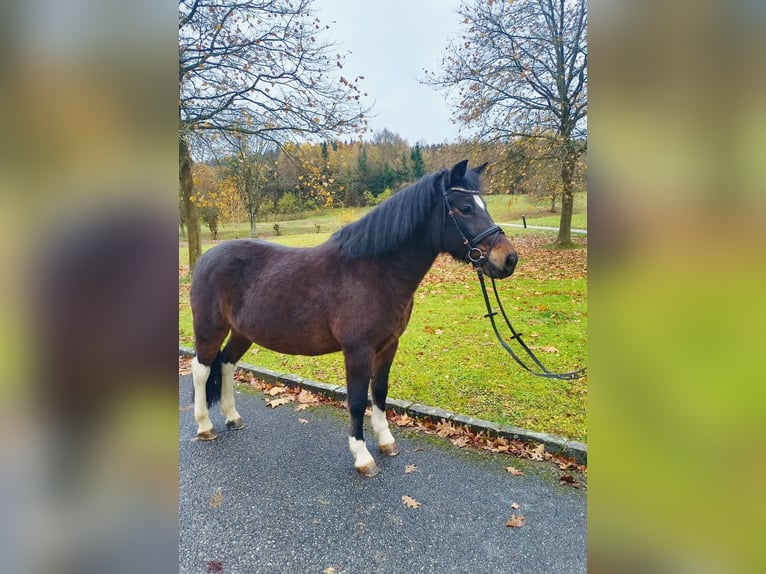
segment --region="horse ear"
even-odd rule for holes
[[[472,171],[478,175],[479,175],[485,170],[488,165],[488,162],[485,162],[485,163],[472,169]]]
[[[449,186],[456,185],[459,181],[463,179],[467,170],[468,160],[463,160],[452,167],[449,174]]]

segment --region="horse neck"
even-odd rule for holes
[[[422,232],[417,233],[388,256],[391,267],[391,276],[401,281],[408,291],[414,292],[433,264],[440,251],[433,246],[433,241],[429,235],[430,230],[427,226]]]

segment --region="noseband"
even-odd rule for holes
[[[478,196],[480,192],[457,187],[451,187],[444,190],[443,195],[446,212],[455,225],[467,248],[466,259],[472,263],[475,269],[481,267],[487,259],[496,242],[504,232],[498,225],[494,224],[477,235],[472,236],[455,214],[448,198],[449,194],[456,191],[473,195]],[[479,242],[493,235],[495,235],[485,255],[478,246]]]

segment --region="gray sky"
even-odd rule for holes
[[[315,0],[314,6],[320,19],[331,27],[326,37],[335,42],[340,53],[352,52],[346,56],[345,77],[365,76],[360,88],[369,94],[368,103],[374,103],[370,125],[374,132],[385,128],[403,137],[412,145],[420,141],[432,144],[455,140],[459,129],[450,122],[450,110],[443,95],[417,81],[424,76],[423,69],[438,70],[448,38],[456,37],[460,27],[459,18],[455,12],[460,0]]]

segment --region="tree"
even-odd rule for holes
[[[416,144],[412,149],[410,153],[410,158],[412,165],[412,171],[413,177],[416,181],[426,174],[425,163],[422,153],[422,151],[419,144]]]
[[[250,237],[256,237],[256,219],[267,197],[267,186],[270,180],[271,167],[277,156],[277,151],[272,143],[248,134],[238,133],[225,135],[233,154],[229,159],[228,166],[231,180],[234,184],[247,214],[250,225]]]
[[[294,139],[310,139],[315,136],[330,136],[363,130],[365,122],[358,77],[351,80],[336,74],[343,66],[343,58],[320,38],[326,28],[312,13],[312,0],[179,0],[179,176],[181,201],[189,242],[189,265],[192,270],[201,251],[199,240],[199,223],[192,197],[193,193],[191,144],[195,135],[202,132],[250,134],[279,145]]]
[[[532,138],[548,144],[547,148],[560,162],[560,178],[562,193],[562,208],[557,245],[564,246],[571,244],[571,220],[577,159],[585,151],[587,102],[587,9],[585,0],[516,0],[509,2],[486,0],[473,0],[460,6],[458,11],[467,29],[460,42],[451,44],[443,61],[441,73],[430,73],[423,82],[457,96],[456,121],[476,128],[478,139],[511,142],[516,138]]]
[[[221,192],[220,194],[221,183],[220,172],[214,168],[204,163],[197,163],[192,168],[193,183],[196,192],[193,198],[195,204],[203,222],[207,225],[211,233],[213,239],[217,239],[219,223],[221,218],[220,210],[221,204]]]

